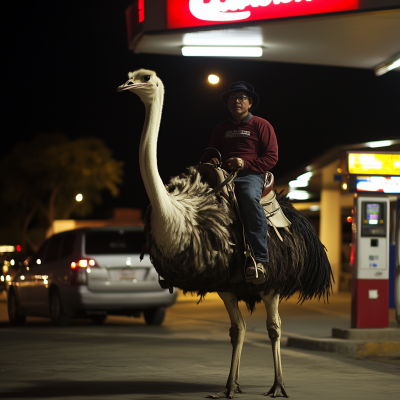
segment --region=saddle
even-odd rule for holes
[[[282,228],[290,226],[291,222],[285,216],[276,199],[276,193],[273,189],[274,183],[274,175],[268,171],[264,175],[264,184],[262,192],[262,197],[260,203],[263,207],[269,225],[275,228]],[[233,181],[237,174],[237,170],[230,173],[216,165],[208,163],[202,163],[201,166],[205,166],[206,169],[202,168],[201,172],[202,174],[206,173],[208,175],[213,172],[215,175],[216,186],[207,194],[209,195],[219,193],[221,197],[228,201],[230,208],[234,209],[236,208],[235,203],[237,202],[235,194]],[[275,229],[280,240],[282,239],[278,231]],[[240,217],[241,218],[239,209],[237,210]]]

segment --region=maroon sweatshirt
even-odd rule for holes
[[[228,159],[232,157],[242,158],[244,161],[244,170],[252,171],[258,173],[263,173],[275,166],[278,160],[278,146],[276,136],[273,128],[269,122],[262,118],[254,116],[250,112],[238,125],[233,119],[229,119],[217,125],[213,132],[208,147],[213,147],[217,149],[221,152],[223,164]],[[210,154],[211,158],[216,156]]]

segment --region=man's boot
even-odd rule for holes
[[[256,266],[257,267],[251,266],[246,269],[246,282],[251,282],[254,284],[261,284],[265,282],[266,280],[266,272],[265,267],[267,263],[258,262],[257,261]],[[256,278],[256,267],[257,269],[257,274],[258,276]]]

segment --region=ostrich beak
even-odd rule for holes
[[[117,88],[117,92],[121,92],[125,90],[133,89],[143,87],[152,87],[153,85],[149,83],[135,83],[135,81],[131,79],[121,85]]]

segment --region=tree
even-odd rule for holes
[[[73,213],[82,216],[87,215],[92,211],[93,205],[101,202],[101,191],[108,190],[114,197],[119,194],[118,185],[122,183],[123,163],[112,158],[112,151],[99,138],[82,138],[72,141],[62,134],[48,134],[35,137],[31,143],[19,143],[8,156],[1,161],[1,178],[3,185],[3,199],[16,210],[21,227],[22,251],[26,251],[27,243],[34,251],[39,246],[29,238],[28,231],[32,219],[40,214],[44,217],[43,228],[51,227],[55,218],[68,218]],[[75,196],[79,193],[83,194],[84,202],[76,203]]]

